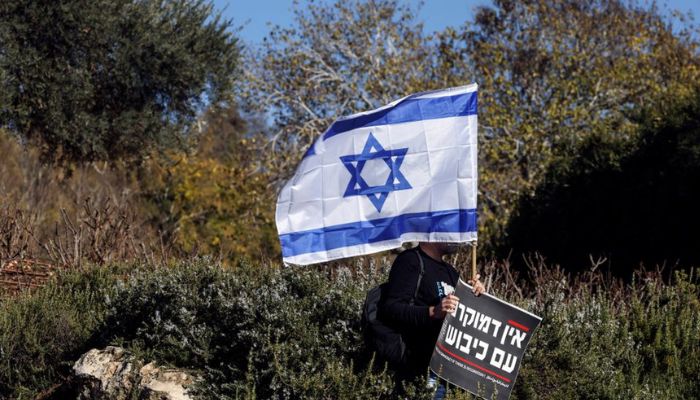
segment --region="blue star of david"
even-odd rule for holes
[[[364,147],[363,151],[359,154],[340,156],[341,160],[350,173],[351,177],[343,197],[358,196],[366,195],[378,211],[380,212],[390,192],[400,190],[404,190],[412,188],[400,170],[401,165],[407,152],[408,148],[385,150],[375,137],[370,133]],[[388,167],[390,172],[385,184],[380,186],[369,186],[362,176],[362,171],[367,160],[382,159]]]

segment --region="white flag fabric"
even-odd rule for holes
[[[398,247],[408,241],[465,242],[477,239],[476,207],[477,195],[477,84],[411,95],[378,109],[337,119],[308,150],[294,175],[281,191],[277,199],[276,220],[284,262],[303,265],[378,252]]]

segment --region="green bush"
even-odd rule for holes
[[[122,345],[144,360],[183,368],[202,378],[192,391],[201,398],[268,399],[322,398],[327,399],[396,399],[394,376],[372,360],[363,345],[359,328],[359,313],[366,289],[384,278],[388,263],[366,273],[361,269],[286,268],[241,262],[226,270],[205,258],[166,268],[139,268],[119,279],[104,269],[58,277],[60,282],[38,291],[34,295],[5,300],[0,308],[0,397],[28,398],[57,383],[84,350],[109,344]],[[647,398],[683,399],[700,397],[700,291],[698,277],[691,272],[677,272],[671,282],[664,282],[659,274],[640,273],[629,283],[604,279],[598,272],[572,277],[540,263],[529,271],[528,280],[520,279],[504,264],[491,264],[481,268],[485,276],[492,278],[489,292],[542,316],[544,321],[530,344],[511,399],[596,399]],[[431,394],[422,382],[406,384],[407,398],[430,398]],[[454,389],[449,398],[468,399],[474,396]]]
[[[586,398],[591,399],[630,399],[653,398],[676,399],[700,398],[700,382],[695,378],[700,375],[700,281],[694,272],[676,272],[670,285],[663,282],[660,273],[637,273],[629,284],[603,279],[600,273],[582,275],[573,279],[557,270],[540,270],[522,293],[512,290],[495,294],[526,308],[543,318],[542,323],[529,345],[512,398],[523,399],[541,398],[550,399]]]
[[[360,396],[364,398],[386,397],[394,387],[389,375],[367,368],[359,326],[359,311],[369,279],[359,282],[344,274],[332,280],[316,270],[305,268],[280,268],[240,263],[231,271],[212,266],[204,259],[191,264],[184,265],[156,274],[134,274],[108,302],[110,317],[107,321],[104,341],[125,345],[149,358],[180,367],[196,369],[205,380],[195,391],[207,397],[228,398],[307,398],[311,397],[344,398]]]
[[[33,293],[25,293],[14,299],[0,299],[0,398],[33,398],[36,393],[58,382],[68,374],[68,370],[89,344],[92,334],[99,328],[107,313],[103,300],[104,295],[114,283],[114,276],[108,269],[92,269],[86,272],[76,272],[61,274],[56,281]]]

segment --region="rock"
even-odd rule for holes
[[[79,358],[73,367],[73,371],[79,383],[78,388],[82,386],[78,394],[78,399],[92,399],[104,396],[115,399],[126,399],[134,388],[135,377],[132,358],[120,347],[109,346],[103,350],[92,349]]]
[[[110,399],[123,400],[137,397],[146,400],[188,400],[192,398],[186,394],[186,386],[194,382],[193,377],[182,371],[174,369],[167,369],[157,366],[153,362],[143,365],[129,353],[120,347],[109,346],[102,350],[93,349],[84,354],[73,366],[75,376],[72,385],[75,398],[82,399]]]
[[[141,384],[146,392],[152,393],[157,396],[161,393],[166,393],[169,397],[166,399],[177,400],[185,400],[192,399],[186,393],[185,386],[193,383],[193,379],[187,374],[181,371],[172,369],[166,370],[156,367],[155,363],[152,362],[142,367],[139,372],[141,377]],[[152,397],[160,399],[163,397]]]

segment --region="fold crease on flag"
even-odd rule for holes
[[[337,119],[309,148],[293,176],[282,189],[277,199],[276,220],[284,262],[303,265],[368,254],[395,248],[408,241],[467,242],[477,239],[476,207],[477,191],[477,84],[411,95],[377,109]]]

